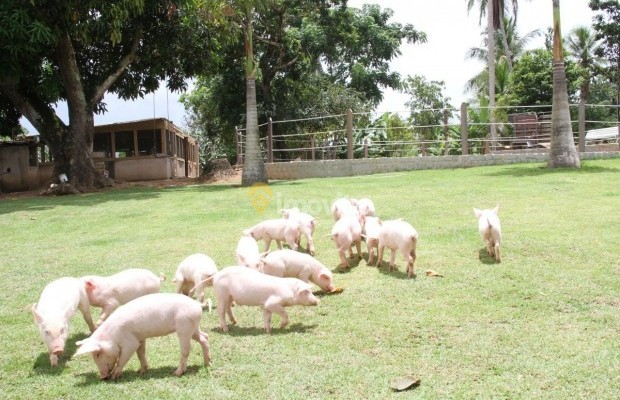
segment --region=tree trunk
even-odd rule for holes
[[[257,108],[256,99],[256,71],[253,52],[251,12],[247,12],[244,29],[245,43],[246,69],[246,143],[245,156],[242,174],[242,186],[250,186],[259,183],[268,183],[266,168],[264,164],[260,148],[258,126]]]
[[[489,0],[487,5],[488,9],[487,11],[488,21],[488,59],[489,81],[489,114],[491,150],[493,152],[496,148],[497,135],[496,131],[494,111],[495,103],[495,82],[496,78],[495,73],[495,46],[494,33],[495,29],[493,21],[493,14],[494,16],[493,5],[494,1]]]
[[[567,80],[564,65],[560,26],[560,9],[559,0],[553,0],[553,14],[554,24],[553,47],[553,91],[551,133],[551,141],[548,162],[548,167],[552,168],[561,167],[565,167],[580,168],[580,163],[579,155],[575,146],[572,130],[567,89]]]

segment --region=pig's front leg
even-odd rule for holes
[[[385,246],[380,244],[378,246],[377,266],[379,268],[380,268],[383,261],[383,255]]]
[[[119,378],[121,374],[124,367],[130,359],[134,352],[140,347],[140,343],[136,338],[132,338],[125,341],[121,347],[119,357],[117,363],[115,367],[109,376],[110,379],[115,380]]]
[[[392,272],[395,266],[396,249],[391,249],[390,259],[389,268],[390,272],[391,270]]]
[[[103,323],[115,309],[119,306],[118,302],[109,302],[109,303],[103,306],[101,314],[96,324],[97,327]]]
[[[190,353],[191,345],[190,337],[183,333],[178,333],[180,344],[180,351],[181,355],[179,364],[177,368],[174,373],[176,376],[180,376],[186,371],[187,365],[187,361]]]
[[[281,321],[280,328],[282,329],[286,327],[289,323],[289,318],[284,306],[282,304],[280,298],[269,298],[265,304],[265,314],[269,311],[269,327],[271,327],[271,317],[272,313],[276,313],[281,317]]]
[[[49,355],[50,363],[52,367],[56,367],[58,364],[58,357],[56,354],[50,353]]]
[[[145,340],[141,341],[140,341],[139,347],[136,351],[137,356],[140,362],[141,367],[139,371],[140,374],[144,374],[148,369],[148,364],[146,358],[146,351]]]
[[[354,244],[356,244],[357,256],[358,259],[362,259],[361,246],[361,240],[359,240]]]
[[[81,300],[78,306],[81,313],[91,332],[92,334],[96,329],[96,327],[92,320],[92,317],[90,311],[90,305],[88,301],[83,302]]]

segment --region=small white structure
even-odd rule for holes
[[[618,134],[619,130],[617,126],[610,127],[598,129],[587,130],[585,137],[586,144],[589,144],[605,142],[616,142],[618,139]]]

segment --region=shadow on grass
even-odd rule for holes
[[[483,248],[479,250],[479,257],[480,261],[484,264],[490,265],[497,264],[495,258],[490,256],[487,251],[486,248]]]
[[[89,372],[78,374],[76,376],[83,379],[82,382],[77,383],[76,386],[83,387],[100,384],[112,384],[135,380],[146,381],[154,379],[163,379],[171,377],[176,378],[174,372],[178,366],[174,366],[164,366],[147,370],[144,374],[140,374],[139,369],[135,370],[130,370],[124,369],[120,377],[116,380],[106,380],[100,379],[98,372]],[[203,365],[188,365],[184,375],[195,375],[203,368],[207,368]],[[94,363],[92,367],[96,370]]]
[[[400,270],[397,263],[390,272],[389,261],[384,261],[376,266],[381,274],[392,276],[397,279],[404,279],[402,280],[411,279],[416,279],[418,275],[414,275],[413,278],[408,278],[407,273],[407,269],[406,265]],[[415,268],[414,271],[415,273]]]
[[[77,349],[76,342],[84,339],[88,337],[88,335],[83,333],[75,333],[68,338],[65,346],[65,350],[63,354],[59,356],[58,364],[56,367],[52,367],[49,360],[49,355],[46,351],[39,354],[33,365],[33,371],[38,374],[55,375],[60,375],[65,368],[67,363],[75,353]]]
[[[218,326],[210,330],[226,335],[229,335],[233,337],[250,336],[258,336],[267,335],[267,334],[262,327],[242,327],[235,325],[228,324],[229,330],[227,333],[222,333]],[[311,325],[307,325],[299,323],[292,323],[283,329],[279,327],[279,323],[272,322],[272,329],[270,335],[287,335],[293,333],[305,333],[315,329],[318,326],[315,324]]]
[[[586,165],[587,161],[585,161],[581,168],[549,168],[545,165],[534,167],[527,165],[523,165],[512,167],[503,168],[499,171],[483,172],[482,175],[493,176],[534,177],[568,172],[580,174],[603,173],[619,172],[617,168],[612,168],[596,166],[592,166]]]
[[[352,258],[347,258],[347,259],[349,263],[349,268],[345,267],[341,264],[333,270],[333,272],[342,274],[349,273],[355,268],[358,267],[363,258],[360,258],[354,257]]]

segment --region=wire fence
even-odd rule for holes
[[[398,157],[481,154],[500,152],[544,151],[550,147],[552,117],[550,105],[519,107],[494,107],[495,123],[484,117],[490,110],[484,107],[471,107],[464,103],[459,111],[453,108],[399,111],[376,116],[369,112],[347,113],[299,119],[271,121],[259,125],[260,145],[265,162],[284,162],[294,160],[325,160],[343,158]],[[618,151],[620,125],[618,121],[618,105],[583,105],[571,105],[571,121],[576,146],[582,151],[586,151],[586,146],[604,144]],[[246,136],[246,128],[238,128],[236,133],[237,149],[237,164],[243,164]],[[417,122],[424,116],[433,115],[432,122],[424,124]],[[491,137],[491,125],[497,133],[495,137]],[[397,119],[389,119],[396,114]]]

